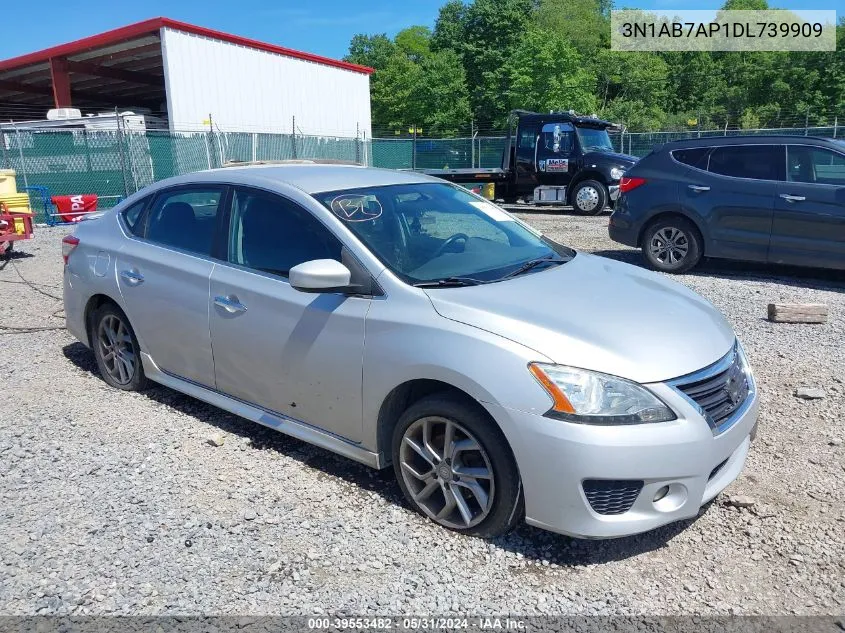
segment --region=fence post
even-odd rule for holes
[[[2,146],[3,158],[3,168],[10,168],[11,164],[9,160],[8,153],[6,145],[6,134],[4,130],[0,129],[0,146]]]
[[[414,124],[412,129],[413,133],[412,144],[412,164],[411,166],[412,170],[416,170],[416,148],[417,128],[415,124]]]
[[[215,143],[212,114],[209,112],[208,122],[209,120],[209,130],[207,136],[207,140],[209,169],[218,166],[218,152]]]
[[[28,188],[28,184],[26,171],[24,157],[22,149],[22,144],[20,135],[20,131],[14,123],[13,124],[14,128],[16,132],[16,136],[18,145],[19,153],[21,164],[21,170],[24,182],[24,186]]]
[[[252,162],[257,162],[257,133],[254,132],[252,135]]]
[[[115,107],[115,112],[117,133],[117,137],[119,152],[123,184],[124,196],[129,196],[128,187],[128,183],[126,171],[126,159],[123,145],[123,141],[122,118],[118,111],[118,107]]]
[[[808,129],[809,117],[810,109],[808,106],[807,111],[805,117],[805,136],[809,135],[808,134]]]
[[[355,160],[356,164],[361,164],[361,155],[360,132],[360,127],[358,122],[356,122],[356,127],[355,150]]]
[[[471,122],[471,168],[475,168],[475,139],[476,133],[474,127],[474,122],[472,119]]]
[[[835,116],[834,123],[833,139],[837,137],[838,117],[839,116]]]
[[[297,158],[296,135],[295,115],[292,118],[292,158],[295,159]]]

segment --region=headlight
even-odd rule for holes
[[[617,180],[621,179],[625,171],[623,168],[615,167],[610,170],[610,175],[613,180]]]
[[[545,415],[572,422],[603,425],[653,423],[674,420],[676,416],[671,409],[647,389],[631,381],[601,373],[559,365],[530,363],[529,370],[552,398],[553,406]]]

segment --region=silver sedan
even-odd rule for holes
[[[501,534],[520,522],[589,539],[630,535],[693,516],[741,473],[756,425],[758,398],[751,370],[730,326],[712,305],[683,286],[642,269],[574,251],[547,238],[493,204],[457,186],[417,174],[347,166],[302,164],[227,168],[162,181],[135,194],[112,210],[82,221],[63,242],[65,307],[69,331],[92,349],[104,381],[121,390],[141,390],[152,380],[244,417],[377,468],[392,467],[410,506],[444,527],[486,538]]]

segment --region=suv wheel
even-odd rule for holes
[[[657,270],[670,273],[682,273],[691,269],[700,261],[702,254],[701,239],[697,228],[689,221],[681,217],[672,217],[659,220],[650,225],[643,234],[642,247],[644,255],[651,267]]]
[[[490,538],[509,532],[523,517],[523,504],[519,474],[505,438],[492,420],[466,400],[449,394],[434,394],[414,403],[401,417],[393,433],[392,454],[395,473],[401,489],[413,508],[442,526],[469,535]]]
[[[117,306],[107,303],[98,309],[92,321],[91,340],[97,364],[102,377],[110,386],[123,390],[136,391],[144,389],[147,383],[140,357],[140,349],[135,335],[125,315]]]
[[[586,215],[597,215],[602,212],[607,204],[609,198],[607,190],[603,184],[593,180],[586,180],[577,184],[571,194],[571,202],[576,212]]]

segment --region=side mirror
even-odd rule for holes
[[[348,292],[356,290],[350,286],[351,272],[344,264],[332,259],[319,259],[305,262],[291,268],[289,272],[289,282],[293,288],[302,292],[317,293]]]

